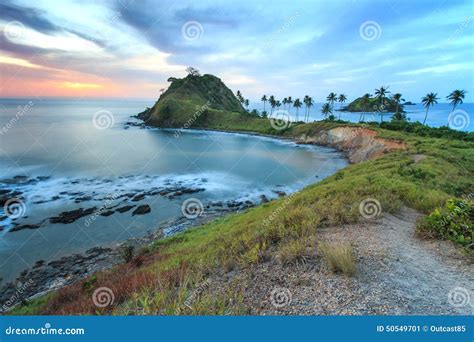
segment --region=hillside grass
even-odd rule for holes
[[[317,238],[318,227],[353,223],[363,219],[359,211],[359,204],[366,199],[376,199],[381,205],[382,212],[391,213],[406,205],[427,214],[437,210],[451,199],[471,196],[474,191],[474,144],[470,142],[421,137],[411,134],[375,128],[380,137],[404,141],[409,148],[388,153],[380,158],[353,164],[320,182],[288,196],[250,209],[240,214],[231,214],[172,237],[157,241],[140,255],[140,262],[130,262],[96,274],[91,284],[91,277],[31,302],[13,311],[13,314],[243,314],[248,312],[242,302],[242,289],[235,287],[216,290],[211,286],[207,287],[197,296],[193,296],[197,288],[208,280],[223,272],[250,267],[274,258],[281,257],[284,263],[296,263],[304,259],[305,244]],[[274,133],[268,121],[229,113],[224,120],[214,120],[221,113],[211,111],[202,123],[213,129],[251,132],[265,134]],[[300,124],[276,133],[288,137],[314,133],[342,125],[335,122],[318,122],[309,124]],[[102,309],[92,303],[91,291],[102,286],[109,287],[115,294],[114,304]],[[186,306],[185,302],[190,297],[194,298],[191,306]],[[415,162],[415,155],[423,155],[423,159]]]

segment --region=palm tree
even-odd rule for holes
[[[272,94],[269,98],[269,103],[271,107],[271,110],[270,117],[272,116],[274,108],[276,107],[276,103],[275,99],[273,95]]]
[[[426,109],[425,117],[423,123],[424,126],[427,118],[429,107],[432,106],[437,103],[438,98],[437,97],[437,93],[430,93],[421,99],[423,100],[421,101]]]
[[[308,97],[307,103],[308,111],[308,115],[307,113],[308,119],[309,122],[309,118],[310,110],[314,103],[313,99],[310,97]]]
[[[279,110],[282,103],[278,100],[275,102],[275,105],[277,109],[278,110]]]
[[[249,99],[245,99],[244,102],[245,106],[248,112],[249,103]]]
[[[290,95],[287,99],[288,107],[289,109],[288,110],[289,115],[291,111],[291,105],[293,102],[292,98]]]
[[[336,100],[337,102],[337,94],[333,92],[332,92],[327,96],[327,100],[331,105],[331,110],[333,110],[333,105]]]
[[[332,110],[330,105],[329,103],[325,103],[322,108],[321,111],[321,112],[324,116],[326,120],[331,113],[332,115]]]
[[[385,96],[391,92],[389,91],[388,90],[389,86],[386,87],[382,86],[378,89],[375,89],[375,95],[377,96],[375,97],[380,99],[380,112],[379,110],[381,117],[381,124],[383,121],[383,108]]]
[[[345,101],[346,103],[347,98],[345,94],[340,94],[338,98],[338,102],[341,104],[340,106],[339,117],[339,121],[340,119],[342,107],[342,105]]]
[[[363,122],[365,118],[365,112],[367,112],[368,108],[367,108],[370,102],[371,94],[367,93],[362,96],[361,101],[363,111],[362,112],[359,119],[359,122]]]
[[[303,101],[305,105],[305,114],[304,121],[307,122],[308,108],[308,102],[309,96],[307,95],[306,94]]]
[[[265,109],[265,105],[268,100],[266,95],[263,95],[261,99],[261,100],[264,104],[264,111],[267,111]]]
[[[285,107],[288,102],[286,97],[282,100],[283,108],[285,111]]]
[[[299,119],[299,109],[302,105],[302,104],[299,98],[297,98],[296,100],[295,98],[293,105],[296,109],[296,120],[298,123]]]
[[[453,105],[453,111],[454,111],[456,106],[463,103],[463,99],[465,98],[465,94],[468,92],[464,90],[456,90],[454,91],[445,98],[449,100],[450,100],[452,105]]]
[[[239,102],[243,103],[244,100],[242,95],[240,91],[241,90],[237,90],[236,96],[239,101]]]
[[[399,105],[401,101],[404,101],[404,99],[400,98],[403,96],[399,93],[397,93],[392,96],[393,101],[396,103],[396,113],[398,113],[399,109]]]

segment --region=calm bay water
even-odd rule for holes
[[[0,100],[0,190],[16,192],[24,204],[22,216],[13,219],[0,208],[0,277],[10,279],[40,259],[48,261],[97,246],[112,245],[134,237],[141,237],[161,224],[183,216],[181,207],[184,200],[194,197],[205,203],[230,200],[260,202],[261,194],[271,198],[277,197],[276,191],[292,192],[332,174],[347,164],[344,158],[333,150],[314,146],[299,146],[294,143],[247,135],[199,131],[185,131],[177,138],[172,130],[144,129],[137,127],[123,128],[132,115],[153,104],[145,101],[77,101],[53,100]],[[91,223],[89,214],[69,224],[51,224],[48,219],[63,212],[102,206],[110,198],[108,205],[114,207],[121,205],[150,205],[151,213],[132,216],[132,211],[96,217]],[[132,202],[127,194],[141,194],[154,189],[165,189],[174,187],[205,189],[199,192],[169,198],[155,193]],[[40,223],[40,228],[9,231],[22,225]]]

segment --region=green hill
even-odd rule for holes
[[[368,103],[364,104],[363,98],[359,97],[344,108],[345,111],[354,112],[375,112],[379,111],[381,102],[379,98],[369,98]],[[385,98],[384,101],[384,111],[391,112],[396,112],[397,107],[396,103],[393,99]],[[403,106],[401,103],[399,106],[399,111],[403,112]]]
[[[189,75],[182,79],[176,78],[168,78],[171,84],[167,90],[161,95],[159,99],[152,108],[139,114],[139,117],[143,119],[149,124],[160,127],[185,127],[199,126],[205,120],[208,115],[214,114],[239,116],[244,113],[247,117],[248,115],[239,101],[230,89],[216,76],[206,74],[202,76],[198,75]]]

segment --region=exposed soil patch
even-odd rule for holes
[[[317,242],[307,248],[308,256],[304,265],[281,266],[275,259],[250,269],[230,272],[217,279],[218,287],[237,287],[244,286],[244,305],[249,308],[249,314],[266,315],[314,315],[421,314],[425,315],[442,314],[473,314],[474,272],[473,263],[455,247],[451,243],[439,241],[424,241],[415,237],[415,223],[420,214],[405,207],[396,215],[385,214],[382,219],[337,227],[330,227],[319,230],[317,241],[351,243],[357,256],[358,270],[354,277],[331,273],[318,251]],[[455,306],[449,303],[448,294],[455,288],[464,288],[470,295],[470,302]],[[271,300],[272,291],[280,291],[282,299],[288,298],[288,292],[291,297],[291,303],[287,300],[281,307],[276,307]],[[288,290],[284,294],[281,289]]]
[[[314,144],[333,147],[345,152],[351,163],[357,163],[369,159],[379,157],[388,152],[394,150],[406,149],[406,145],[402,142],[385,139],[377,137],[377,132],[368,128],[343,126],[345,127],[338,127],[325,131],[323,131],[315,135],[307,135],[301,136],[296,139],[297,142],[307,144]]]

